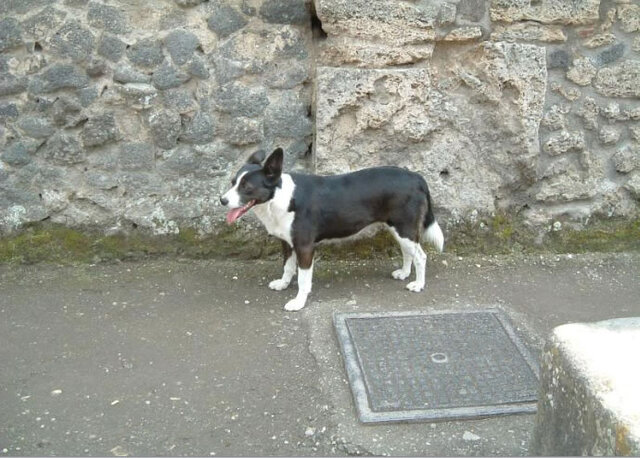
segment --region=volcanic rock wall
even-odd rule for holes
[[[558,221],[584,223],[592,218],[636,218],[640,212],[640,3],[620,0],[314,0],[155,0],[3,0],[0,4],[0,233],[10,233],[28,223],[46,220],[75,228],[97,228],[108,234],[139,228],[157,234],[175,234],[186,227],[213,234],[223,218],[218,199],[238,165],[254,150],[285,147],[287,168],[318,173],[339,173],[381,163],[404,166],[423,173],[430,184],[440,220],[451,226],[497,212],[506,211],[543,230]]]

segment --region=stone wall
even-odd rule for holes
[[[46,220],[76,228],[92,227],[111,234],[141,228],[156,234],[174,234],[189,226],[202,234],[213,233],[224,219],[217,199],[240,162],[257,148],[285,147],[287,168],[322,173],[338,173],[378,164],[402,165],[423,173],[431,185],[440,220],[452,230],[456,225],[503,212],[519,217],[542,232],[565,223],[581,225],[593,219],[637,218],[640,211],[640,4],[622,0],[314,0],[154,0],[5,0],[0,3],[0,233],[9,233],[28,223]]]

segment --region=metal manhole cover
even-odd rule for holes
[[[334,322],[359,417],[362,422],[410,421],[469,418],[516,413],[533,413],[536,409],[538,374],[537,365],[500,310],[475,311],[376,313],[335,313]]]

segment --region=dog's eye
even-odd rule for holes
[[[240,183],[240,188],[246,191],[249,191],[254,188],[253,187],[252,185],[245,181],[244,181]]]

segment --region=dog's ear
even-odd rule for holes
[[[263,167],[263,170],[267,178],[271,181],[275,181],[279,179],[281,175],[282,171],[283,161],[283,152],[282,148],[276,148],[267,159]]]
[[[265,159],[266,154],[264,150],[259,150],[255,152],[247,159],[246,163],[248,164],[252,164],[261,165],[263,160]]]

